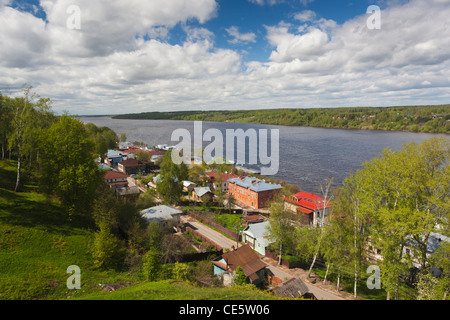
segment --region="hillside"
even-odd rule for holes
[[[137,300],[142,299],[190,300],[239,299],[258,300],[272,298],[266,293],[248,288],[200,288],[185,283],[168,280],[153,282],[143,282],[128,274],[129,270],[104,270],[95,267],[90,249],[94,234],[91,230],[64,219],[59,203],[52,199],[48,199],[35,191],[35,186],[25,183],[24,192],[18,193],[11,191],[14,187],[16,162],[8,160],[0,160],[0,300],[22,300],[101,299]],[[66,285],[69,275],[65,272],[70,265],[78,265],[81,269],[81,290],[69,290]],[[99,284],[106,284],[116,287],[124,287],[113,292],[104,292]]]
[[[285,109],[246,110],[234,111],[190,111],[168,112],[148,112],[131,114],[113,115],[113,119],[137,119],[210,121],[267,124],[272,125],[305,126],[329,128],[376,130],[384,130],[439,133],[450,133],[450,105],[439,105],[435,106],[416,106],[382,107],[336,108]]]

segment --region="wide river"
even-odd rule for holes
[[[310,192],[318,192],[318,184],[328,178],[334,178],[334,186],[339,186],[350,173],[360,168],[363,163],[377,156],[386,148],[397,150],[401,149],[404,143],[414,142],[419,143],[434,136],[442,136],[442,134],[435,134],[383,131],[331,129],[304,127],[281,126],[220,122],[202,122],[202,133],[211,128],[218,129],[223,133],[224,147],[224,157],[226,153],[226,140],[225,129],[240,130],[254,129],[258,134],[260,129],[267,129],[269,143],[271,140],[270,135],[275,129],[279,129],[279,160],[277,173],[272,176],[300,186],[302,190]],[[190,121],[160,120],[133,120],[113,119],[106,117],[81,117],[80,120],[85,123],[91,122],[98,126],[105,126],[110,128],[118,134],[125,133],[128,141],[132,142],[136,141],[143,142],[150,147],[160,144],[174,145],[178,144],[179,140],[171,141],[172,132],[177,129],[188,129],[194,141],[194,122]],[[247,159],[246,167],[258,170],[259,166],[249,165]],[[208,146],[211,142],[205,141],[202,146]],[[268,154],[270,157],[270,145],[268,145]],[[234,146],[239,147],[236,141]]]

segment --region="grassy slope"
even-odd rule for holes
[[[185,299],[267,299],[267,294],[247,289],[201,289],[187,284],[168,281],[141,284],[121,289],[111,293],[100,291],[99,283],[125,283],[132,284],[133,280],[127,273],[110,270],[98,270],[93,265],[90,247],[93,237],[92,231],[67,222],[57,202],[47,199],[42,195],[33,191],[35,187],[25,185],[24,192],[16,193],[12,191],[15,181],[15,161],[0,161],[0,300],[11,299],[65,299],[69,298],[84,299],[166,299],[170,300]],[[81,269],[81,280],[82,288],[78,290],[67,290],[66,282],[69,276],[66,271],[70,265],[78,265]]]

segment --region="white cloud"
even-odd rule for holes
[[[239,28],[236,26],[232,26],[230,27],[225,29],[230,36],[233,37],[229,42],[234,44],[243,43],[247,43],[252,42],[252,43],[256,42],[256,34],[251,32],[247,33],[241,33],[239,32]]]
[[[313,11],[309,10],[305,10],[295,14],[294,19],[295,19],[301,22],[305,22],[312,21],[316,18],[316,13]]]
[[[391,5],[381,12],[381,30],[369,30],[366,25],[368,15],[364,14],[340,25],[306,11],[296,16],[299,25],[283,23],[266,27],[266,42],[273,48],[265,62],[251,61],[243,65],[241,56],[234,50],[217,48],[214,43],[215,35],[205,27],[189,23],[193,18],[203,23],[217,14],[217,3],[212,0],[171,0],[142,2],[138,9],[133,1],[128,2],[100,1],[96,2],[78,1],[81,11],[81,30],[68,30],[65,24],[67,16],[65,8],[70,2],[55,1],[40,2],[47,14],[48,24],[31,14],[21,12],[9,7],[0,6],[0,20],[2,24],[0,37],[0,91],[19,88],[25,83],[32,85],[41,96],[48,96],[53,100],[55,111],[66,110],[79,114],[117,113],[149,111],[224,108],[228,109],[288,107],[386,105],[448,103],[450,82],[450,37],[447,24],[450,8],[444,0],[412,1],[403,5]],[[235,26],[228,29],[231,40],[252,43],[257,39],[253,33],[242,33]],[[165,41],[176,24],[181,24],[186,36],[185,40],[173,45]],[[151,40],[144,41],[144,35],[148,35]]]

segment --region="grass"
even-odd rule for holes
[[[90,294],[83,297],[83,299],[90,300],[273,300],[277,298],[268,293],[255,289],[246,286],[242,287],[218,288],[202,288],[191,285],[185,282],[180,282],[173,280],[161,280],[163,281],[149,282],[124,288],[111,292],[102,292]]]

